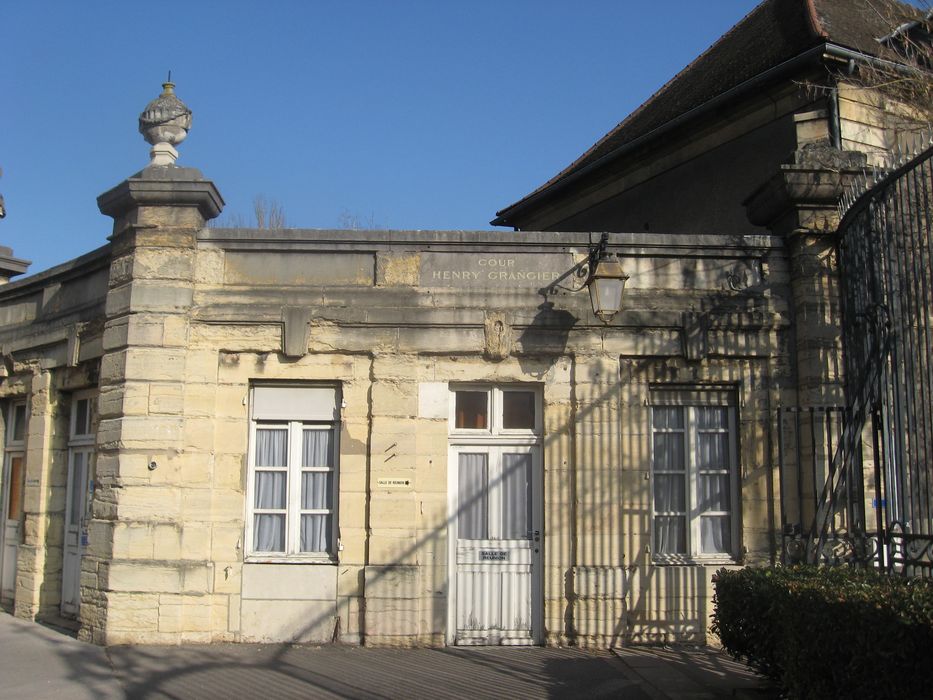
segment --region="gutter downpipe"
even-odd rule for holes
[[[917,69],[898,63],[877,58],[864,53],[829,43],[822,43],[763,72],[695,107],[641,136],[619,147],[555,183],[549,188],[529,196],[526,200],[505,209],[520,212],[546,196],[562,190],[597,169],[629,153],[652,139],[659,137],[689,121],[711,111],[730,99],[749,91],[782,74],[812,61],[829,57],[859,62],[905,74],[917,73]],[[500,212],[489,224],[496,226],[514,226]]]

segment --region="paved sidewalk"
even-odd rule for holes
[[[230,644],[171,646],[123,646],[104,649],[81,643],[65,634],[0,613],[0,698],[69,700],[95,698],[232,700],[242,698],[381,698],[620,698],[638,700],[774,697],[747,668],[712,650],[681,648],[629,648],[616,652],[597,652],[575,649],[498,647],[492,648],[384,649],[332,646]]]

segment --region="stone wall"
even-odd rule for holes
[[[209,183],[199,182],[190,207],[157,206],[130,190],[106,205],[116,218],[105,307],[81,326],[85,338],[96,327],[100,371],[92,371],[93,357],[69,356],[68,333],[52,352],[21,345],[17,357],[46,355],[32,375],[16,363],[0,387],[5,395],[31,397],[30,468],[39,481],[30,509],[30,542],[42,545],[36,557],[24,546],[18,614],[41,615],[43,579],[54,592],[57,538],[63,516],[61,455],[65,415],[57,393],[99,384],[96,482],[89,542],[82,569],[81,637],[99,643],[249,641],[295,641],[437,646],[450,640],[449,579],[448,387],[469,383],[535,386],[543,399],[543,563],[540,608],[542,642],[604,647],[626,642],[704,641],[710,607],[710,577],[716,566],[658,564],[652,553],[648,391],[657,385],[729,386],[739,398],[740,538],[730,563],[773,559],[773,408],[795,385],[788,329],[791,297],[786,252],[780,239],[764,236],[612,234],[609,243],[630,276],[623,311],[608,327],[596,321],[576,270],[594,239],[587,234],[469,232],[269,231],[204,229],[199,197],[211,197]],[[340,386],[339,549],[335,563],[288,563],[245,557],[250,387],[269,382],[333,382]],[[409,480],[408,488],[380,487],[381,478]],[[19,292],[42,296],[41,283]]]

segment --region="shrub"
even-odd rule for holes
[[[929,697],[933,683],[933,581],[886,576],[875,571],[844,568],[784,567],[780,568],[748,568],[737,571],[720,570],[714,578],[715,606],[711,631],[719,637],[725,649],[736,658],[744,658],[755,669],[780,684],[791,697],[808,698],[854,697],[889,698]]]

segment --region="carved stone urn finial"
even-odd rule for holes
[[[174,146],[184,140],[191,127],[192,119],[192,112],[174,93],[174,85],[170,80],[171,76],[169,72],[169,82],[163,83],[163,91],[156,99],[150,102],[139,116],[139,130],[147,142],[152,144],[150,166],[162,166],[173,165],[178,157],[178,152]]]

